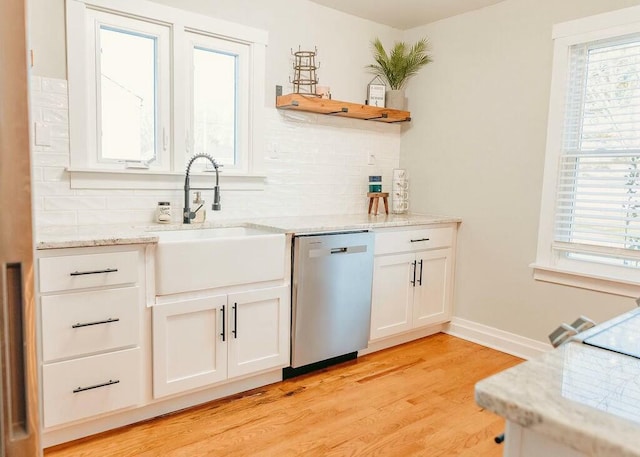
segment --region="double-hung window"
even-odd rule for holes
[[[194,153],[208,153],[224,166],[223,178],[229,176],[254,178],[260,176],[262,149],[265,53],[267,34],[263,31],[143,0],[67,0],[67,39],[70,118],[71,180],[83,187],[129,187],[178,188],[185,165]],[[100,177],[105,173],[120,173],[120,178]],[[205,170],[204,162],[195,166],[194,171]]]
[[[541,220],[535,278],[636,297],[640,292],[640,24],[640,8],[636,7],[556,26],[554,68],[550,109]]]

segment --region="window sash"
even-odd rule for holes
[[[636,257],[640,249],[640,77],[640,34],[576,45],[570,47],[569,62],[569,75],[566,94],[564,127],[557,182],[553,248],[557,255],[571,260],[598,261],[619,266],[640,267]],[[594,246],[599,248],[585,250],[585,246]]]
[[[71,185],[80,188],[128,188],[133,184],[137,188],[173,188],[173,177],[184,173],[184,165],[190,155],[189,79],[186,74],[189,58],[185,50],[186,36],[188,32],[244,46],[245,62],[239,66],[247,88],[241,90],[238,102],[244,112],[239,122],[238,136],[239,152],[236,167],[225,167],[223,181],[238,183],[264,179],[263,137],[265,125],[263,113],[265,96],[264,80],[268,32],[144,0],[66,0],[67,28],[67,54],[70,118],[70,167]],[[116,17],[116,29],[122,26],[120,19],[136,21],[153,27],[158,26],[166,32],[159,66],[168,76],[160,80],[161,88],[158,125],[167,126],[158,130],[158,144],[162,146],[160,160],[151,164],[148,170],[139,170],[141,164],[103,163],[97,161],[95,57],[95,16],[103,12],[106,17]],[[173,176],[160,184],[157,176]],[[119,173],[120,179],[113,179],[114,173]]]
[[[210,153],[214,158],[219,159],[213,151],[204,150],[195,143],[195,99],[199,96],[194,91],[194,66],[193,57],[195,49],[216,52],[236,57],[235,104],[236,108],[235,129],[235,155],[232,163],[222,160],[225,172],[248,172],[249,150],[250,110],[247,108],[250,102],[250,47],[246,44],[217,38],[194,31],[187,31],[186,36],[186,53],[188,57],[187,74],[188,87],[187,122],[187,151],[185,163],[193,154],[203,152]],[[206,169],[209,165],[203,161],[194,164],[195,170]]]
[[[85,133],[86,137],[85,143],[87,150],[86,161],[82,166],[105,169],[121,169],[126,167],[141,168],[147,167],[157,171],[170,169],[171,117],[171,74],[170,63],[171,59],[170,28],[164,25],[128,17],[112,12],[105,12],[90,8],[86,8],[88,26],[86,50],[87,54],[87,81]],[[106,160],[101,157],[101,108],[100,63],[98,58],[100,51],[100,43],[99,36],[101,27],[119,30],[156,38],[156,63],[155,140],[155,159],[149,163],[143,163],[139,161],[113,160]]]

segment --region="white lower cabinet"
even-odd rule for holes
[[[45,430],[72,422],[139,405],[143,400],[142,312],[144,308],[144,248],[131,246],[93,247],[38,251],[38,276],[39,316],[38,327],[41,345],[39,355],[42,377],[42,403],[43,423]]]
[[[289,363],[289,303],[287,286],[276,287],[188,299],[157,305],[153,307],[153,396],[158,398],[194,389],[206,387],[226,380],[285,366]]]
[[[452,312],[453,256],[455,241],[455,230],[451,227],[388,231],[376,235],[376,255],[374,259],[374,279],[372,293],[372,306],[370,340],[376,340],[396,335],[413,330],[450,321]]]
[[[140,367],[142,363],[140,349],[136,348],[122,351],[113,352],[43,365],[43,376],[44,428],[46,428],[135,405],[141,400],[141,374]]]

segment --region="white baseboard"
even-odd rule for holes
[[[447,327],[442,332],[503,352],[525,359],[529,359],[539,355],[552,349],[550,344],[545,343],[471,321],[454,317]]]

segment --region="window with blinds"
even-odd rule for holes
[[[557,187],[553,247],[557,254],[569,259],[599,262],[620,266],[640,268],[640,34],[576,45],[570,48],[570,63],[562,143]]]

